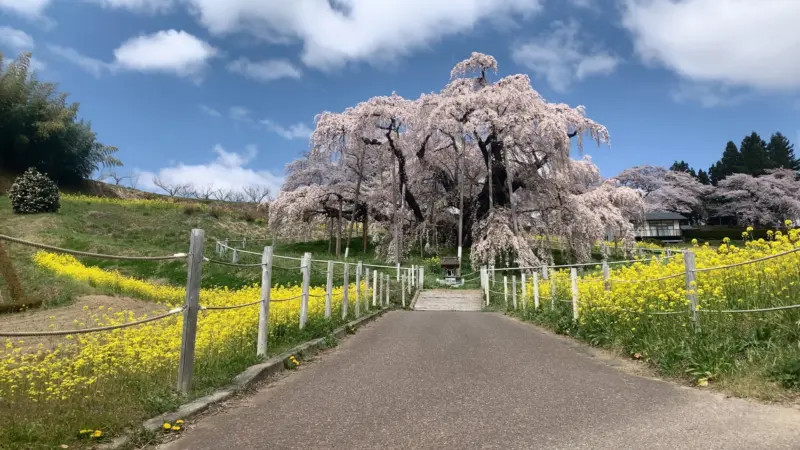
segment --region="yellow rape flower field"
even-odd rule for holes
[[[80,429],[99,429],[111,435],[136,422],[174,408],[183,402],[175,392],[183,317],[180,313],[167,318],[133,327],[104,332],[70,335],[53,340],[50,346],[27,347],[24,338],[4,340],[0,353],[0,426],[6,436],[0,442],[18,442],[23,448],[37,448],[37,438],[43,434],[35,427],[47,427],[51,440],[73,435]],[[198,318],[193,396],[203,395],[258,361],[255,352],[259,308],[258,304],[240,309],[201,311]],[[299,331],[300,299],[284,300],[300,296],[302,291],[299,286],[272,286],[269,325],[270,355],[307,340],[325,335],[345,321],[340,317],[344,287],[334,288],[332,298],[333,319],[324,319],[325,287],[310,288],[309,318],[305,328]],[[72,256],[39,252],[33,257],[36,265],[64,277],[88,283],[103,290],[160,303],[164,312],[184,304],[185,288],[154,284],[95,267],[86,266]],[[202,306],[230,306],[253,302],[260,298],[260,285],[254,285],[235,290],[220,288],[201,289],[200,302]],[[85,318],[70,329],[120,324],[145,318],[130,312],[101,307],[97,310],[87,310]],[[348,293],[350,304],[348,321],[353,318],[356,284],[350,284]],[[362,299],[371,296],[362,286]]]
[[[744,240],[734,243],[727,238],[719,247],[694,244],[690,250],[696,254],[697,280],[689,288],[697,297],[697,328],[694,322],[687,290],[683,255],[676,251],[673,257],[638,261],[627,265],[612,265],[607,289],[600,267],[583,271],[578,278],[578,321],[573,320],[572,289],[569,269],[556,270],[554,280],[539,280],[540,308],[535,311],[532,304],[533,281],[529,275],[527,284],[528,308],[516,310],[508,304],[509,313],[587,341],[594,345],[610,348],[649,362],[663,373],[684,378],[699,385],[720,384],[733,394],[775,399],[798,398],[793,392],[800,390],[800,308],[790,308],[800,304],[800,251],[800,229],[790,229],[768,233],[769,239],[751,240],[745,231]],[[503,304],[502,288],[494,287],[493,304]],[[743,264],[762,258],[769,258],[755,263]],[[704,269],[732,266],[714,270]]]

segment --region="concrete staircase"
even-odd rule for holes
[[[468,290],[442,289],[440,290],[425,290],[420,293],[414,306],[414,310],[423,311],[480,311],[482,308],[483,297],[480,290]]]

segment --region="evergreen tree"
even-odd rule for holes
[[[696,173],[694,169],[690,167],[688,163],[682,160],[680,161],[675,161],[669,170],[676,172],[682,172],[689,173],[691,176],[696,177]]]
[[[735,143],[729,141],[726,146],[721,159],[709,168],[709,176],[712,184],[716,185],[719,181],[723,179],[728,175],[735,173],[742,173],[744,164],[743,163],[742,157]]]
[[[702,169],[700,169],[697,174],[697,180],[701,183],[705,185],[707,185],[711,184],[711,180],[707,172]]]
[[[739,150],[742,165],[741,170],[735,170],[730,173],[745,173],[754,176],[759,176],[764,174],[769,169],[774,168],[767,153],[767,144],[756,132],[752,132],[751,135],[745,137],[740,144]]]
[[[793,145],[781,132],[777,132],[771,135],[769,143],[766,146],[766,152],[773,168],[783,168],[795,170],[800,170],[800,162],[796,157],[793,150]]]

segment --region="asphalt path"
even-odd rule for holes
[[[565,339],[493,312],[393,311],[347,338],[334,350],[213,415],[193,421],[180,439],[160,446],[163,450],[311,449],[491,449],[800,449],[800,411],[793,408],[758,404],[640,376],[612,366]]]

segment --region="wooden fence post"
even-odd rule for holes
[[[310,266],[311,264],[311,253],[305,253],[301,265],[303,279],[302,286],[302,296],[300,308],[299,328],[304,329],[307,320],[309,303]]]
[[[526,276],[524,272],[521,275],[521,294],[522,306],[523,310],[527,310],[527,293]]]
[[[504,275],[503,277],[504,293],[504,297],[506,308],[508,305],[508,282],[507,275]]]
[[[239,260],[239,254],[237,249],[235,248],[234,247],[232,254],[232,263],[234,264],[238,264]]]
[[[546,265],[544,265],[541,267],[542,279],[544,280],[548,280],[548,269]]]
[[[384,297],[384,274],[385,273],[381,272],[378,277],[378,292],[377,301],[378,306],[382,306],[383,305]]]
[[[387,274],[385,278],[385,306],[389,306],[390,302],[390,279],[391,277]]]
[[[494,286],[496,282],[496,272],[494,264],[490,265],[491,280],[491,284]]]
[[[333,277],[333,261],[329,260],[327,263],[327,273],[326,288],[325,303],[324,318],[331,318],[332,311],[332,299]]]
[[[425,289],[424,288],[424,267],[420,266],[419,269],[419,290]]]
[[[401,277],[401,284],[400,286],[401,298],[402,305],[405,309],[406,305],[406,295],[405,290],[406,280],[406,276],[404,273]]]
[[[533,283],[534,303],[534,307],[537,311],[540,305],[539,285],[538,274],[537,272],[533,272]]]
[[[378,283],[378,274],[376,269],[373,269],[372,295],[372,306],[377,306]]]
[[[557,300],[557,294],[556,290],[557,286],[556,281],[556,273],[554,269],[550,269],[549,278],[550,276],[551,298],[551,309],[555,309],[555,305]]]
[[[512,275],[512,292],[513,306],[516,311],[517,308],[517,279],[516,275]]]
[[[262,357],[266,356],[268,348],[268,335],[271,288],[272,264],[273,248],[270,246],[266,246],[263,251],[262,258],[262,275],[261,300],[259,314],[259,322],[257,344],[257,356]]]
[[[360,317],[360,304],[362,296],[361,285],[361,277],[362,273],[363,265],[362,261],[358,261],[356,268],[356,299],[354,304],[355,308],[355,317],[358,318]]]
[[[408,268],[407,271],[407,285],[406,283],[408,293],[411,294],[412,290],[411,279],[411,268]]]
[[[698,303],[697,292],[697,278],[695,254],[690,250],[685,250],[683,254],[685,266],[685,284],[689,301],[690,312],[691,312],[695,331],[699,331],[700,327],[697,307]]]
[[[369,306],[370,284],[370,271],[369,267],[366,267],[365,274],[365,286],[364,299],[365,311],[369,311]]]
[[[400,281],[400,277],[401,269],[399,261],[397,264],[396,262],[396,281]]]
[[[578,289],[578,283],[577,272],[576,268],[571,268],[570,272],[571,282],[572,300],[573,318],[576,322],[579,318],[578,297],[579,294]]]
[[[489,280],[489,275],[488,268],[489,267],[485,266],[483,267],[484,287],[484,292],[486,301],[486,305],[487,307],[490,303]]]
[[[610,268],[607,260],[603,260],[602,263],[602,274],[604,282],[604,289],[607,291],[611,290],[610,273]]]
[[[188,268],[182,336],[178,373],[177,386],[179,392],[185,395],[189,393],[191,389],[193,373],[197,326],[197,318],[199,310],[200,284],[202,273],[204,237],[204,230],[194,228],[191,232],[188,260]]]
[[[342,319],[346,320],[348,314],[349,304],[349,263],[344,262],[343,284],[343,288],[342,311]]]

